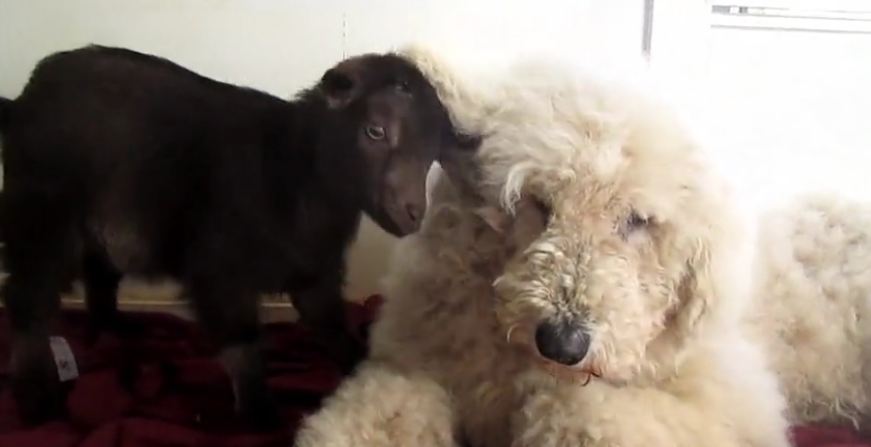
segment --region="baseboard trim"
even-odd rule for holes
[[[166,282],[146,283],[133,280],[123,280],[119,288],[118,308],[122,311],[155,312],[168,313],[186,319],[193,319],[193,315],[187,301],[181,298],[180,287],[172,282]],[[261,321],[265,323],[274,322],[290,322],[298,320],[298,314],[287,296],[265,296],[260,303]],[[84,296],[81,283],[75,282],[71,293],[61,295],[61,308],[78,309],[85,309]],[[6,276],[0,272],[0,282],[4,281]],[[0,301],[0,309],[4,305]]]
[[[187,302],[182,300],[172,302],[135,299],[121,296],[119,300],[118,310],[130,312],[144,312],[165,313],[189,320],[193,320],[193,314]],[[298,314],[291,303],[283,303],[267,302],[260,305],[260,314],[262,323],[283,322],[292,322],[298,320]],[[84,299],[79,298],[63,298],[62,303],[62,308],[71,309],[85,309]]]

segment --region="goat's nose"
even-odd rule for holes
[[[421,207],[413,203],[409,203],[405,205],[405,209],[407,213],[409,220],[413,223],[419,223],[422,217],[423,211],[422,213]]]
[[[585,356],[588,350],[590,342],[590,337],[582,325],[567,319],[548,319],[540,323],[536,330],[535,337],[536,346],[540,354],[545,358],[561,364],[570,366],[579,363]]]

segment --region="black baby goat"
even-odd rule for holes
[[[221,359],[232,380],[240,413],[258,425],[274,426],[278,416],[264,380],[258,342],[258,296],[272,292],[288,292],[302,319],[348,370],[365,352],[345,328],[341,302],[346,253],[364,211],[387,232],[400,236],[416,231],[426,208],[425,179],[428,167],[446,151],[465,150],[475,143],[456,135],[432,86],[412,64],[396,54],[369,54],[347,59],[327,71],[317,85],[288,101],[261,92],[208,79],[165,59],[124,49],[92,46],[50,55],[38,64],[20,96],[16,100],[0,99],[0,130],[5,180],[0,216],[8,278],[2,291],[13,331],[11,381],[16,401],[26,421],[45,420],[61,411],[62,391],[49,345],[50,321],[59,309],[59,293],[74,280],[83,280],[87,305],[96,329],[123,330],[115,296],[122,275],[171,276],[182,284],[202,325],[222,348]]]

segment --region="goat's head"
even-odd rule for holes
[[[474,141],[459,137],[452,126],[449,118],[433,87],[415,66],[401,57],[393,54],[367,54],[346,59],[324,73],[318,86],[326,103],[328,112],[324,136],[328,141],[325,148],[330,153],[321,158],[322,168],[332,173],[330,177],[346,184],[346,191],[362,201],[364,211],[383,229],[396,236],[403,236],[416,231],[426,210],[426,175],[433,162],[446,151],[462,150],[475,145]]]

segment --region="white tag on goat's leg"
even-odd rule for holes
[[[63,337],[57,336],[53,336],[49,338],[50,344],[60,381],[64,382],[75,379],[79,376],[75,357],[67,341]]]

